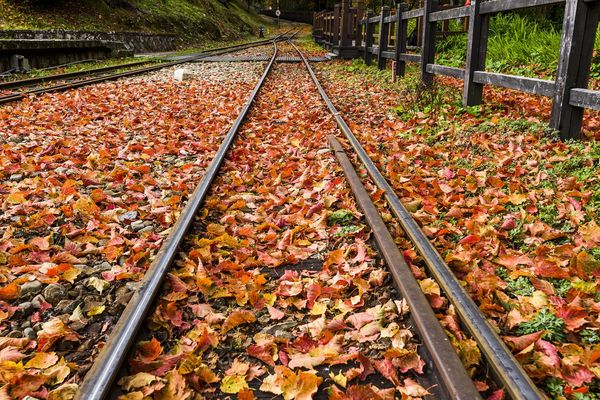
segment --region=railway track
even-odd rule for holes
[[[414,245],[425,261],[429,273],[433,276],[456,309],[462,323],[466,329],[477,342],[480,349],[490,371],[498,383],[500,387],[504,388],[511,399],[543,399],[543,396],[515,358],[456,277],[421,229],[418,224],[402,203],[391,186],[375,165],[327,95],[307,60],[303,57],[304,62],[323,99],[334,116],[338,125],[375,184],[382,191],[391,210]]]
[[[90,70],[55,75],[0,83],[0,93],[7,92],[0,96],[0,104],[21,100],[29,95],[33,95],[63,91],[101,82],[114,80],[146,73],[211,57],[215,57],[247,49],[268,45],[273,41],[284,40],[294,35],[293,28],[272,39],[268,39],[251,43],[212,49],[175,61],[156,63],[150,66],[112,73],[110,72],[147,64],[147,61],[112,66]],[[48,86],[49,82],[57,84]]]
[[[383,192],[384,197],[409,238],[426,261],[430,272],[456,309],[466,329],[478,343],[494,380],[513,399],[542,399],[541,395],[435,250],[369,158],[325,93],[309,63],[300,50],[290,43],[283,52],[289,57],[293,51],[302,60],[321,97],[325,102],[339,130],[327,136],[327,141],[354,195],[354,200],[363,212],[367,227],[374,240],[373,245],[377,250],[377,259],[383,260],[393,280],[382,291],[405,301],[410,311],[410,327],[422,345],[417,347],[424,363],[421,367],[422,373],[412,374],[429,393],[423,397],[441,399],[477,399],[481,397],[437,320],[434,312],[394,241],[348,155],[334,133],[347,140],[373,181]],[[243,109],[229,131],[208,169],[149,269],[139,289],[134,295],[81,386],[76,399],[96,399],[115,398],[122,393],[115,381],[128,377],[126,359],[133,357],[136,350],[135,344],[150,337],[145,323],[161,294],[161,287],[172,269],[185,263],[183,247],[198,241],[197,234],[190,234],[194,227],[209,230],[211,214],[206,203],[208,198],[213,207],[219,203],[211,197],[219,192],[214,181],[226,172],[235,178],[236,160],[244,158],[248,143],[238,137],[240,130],[251,136],[253,127],[266,123],[283,136],[288,133],[278,126],[289,124],[285,116],[279,116],[270,122],[265,122],[265,116],[260,117],[256,102],[277,61],[279,52],[277,40],[274,40],[274,51],[262,76]],[[299,271],[313,277],[328,268],[330,260],[302,259],[285,263],[277,268],[258,268],[267,281],[282,282]],[[310,360],[295,364],[319,370],[318,376],[298,375],[297,379],[306,381],[327,379],[322,363],[310,364],[318,354]],[[252,311],[245,310],[243,323],[249,323],[251,332],[255,325],[261,325]],[[371,364],[358,356],[363,374],[368,367],[374,372]],[[215,318],[210,303],[199,314]],[[228,391],[222,391],[206,395],[210,398],[226,398]],[[221,341],[204,338],[208,347],[218,347]],[[321,150],[310,154],[316,160],[329,154]],[[380,375],[388,372],[383,361],[376,368]],[[204,279],[214,278],[208,267],[202,267],[202,260],[199,267],[208,274]],[[333,187],[345,185],[344,179],[332,179]],[[283,318],[279,313],[269,308],[272,320]],[[282,175],[276,178],[264,178],[276,187]],[[276,151],[267,149],[262,158],[276,156]],[[228,358],[228,353],[217,353],[214,363],[219,365],[219,357]],[[211,297],[201,291],[196,295],[208,302]],[[251,233],[245,233],[227,240],[239,241]],[[266,364],[273,366],[272,359],[256,356]],[[216,221],[226,221],[229,216],[218,214]],[[243,163],[236,167],[241,171],[249,171]],[[220,300],[217,295],[211,304],[216,307]],[[399,379],[393,374],[385,377],[393,381]],[[322,391],[317,391],[316,398],[326,396]],[[277,380],[270,375],[262,382]],[[242,267],[226,264],[234,271]],[[300,148],[302,143],[297,141],[290,144]],[[316,111],[310,118],[320,120]],[[357,363],[356,356],[345,361]],[[252,203],[251,195],[243,203]],[[329,238],[332,243],[342,240]],[[299,151],[289,153],[296,157]],[[243,178],[237,186],[243,187]],[[186,287],[182,280],[178,285]]]

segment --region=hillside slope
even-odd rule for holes
[[[239,0],[68,0],[32,0],[25,2],[14,0],[0,0],[0,29],[57,29],[131,31],[154,32],[178,34],[183,42],[189,43],[207,39],[225,38],[230,39],[243,37],[257,31],[258,25],[264,23],[254,11],[247,11],[245,3]]]

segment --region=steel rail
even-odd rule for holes
[[[19,88],[23,88],[37,84],[72,78],[82,76],[112,71],[124,68],[135,67],[153,62],[155,61],[137,61],[139,62],[134,62],[110,66],[87,70],[77,71],[59,74],[55,74],[42,77],[37,77],[11,81],[0,82],[0,90]]]
[[[146,73],[165,68],[199,60],[217,55],[225,54],[250,48],[270,44],[268,43],[284,40],[283,37],[293,30],[293,28],[273,38],[263,41],[208,50],[200,54],[192,56],[179,60],[124,72],[92,78],[80,81],[66,83],[45,88],[34,89],[19,93],[15,93],[0,97],[0,104],[11,102],[23,99],[29,95],[64,91],[97,83],[115,80],[122,78]]]
[[[112,334],[96,360],[87,374],[75,398],[79,400],[103,400],[108,396],[122,364],[135,340],[137,333],[143,324],[146,316],[154,301],[159,291],[167,272],[177,256],[178,250],[202,205],[210,187],[218,172],[236,136],[238,131],[258,93],[276,60],[278,52],[277,41],[273,40],[274,49],[273,56],[241,112],[228,132],[220,147],[200,182],[155,258],[145,276],[139,289],[133,295],[113,330]]]
[[[145,61],[141,61],[105,67],[88,70],[71,72],[70,73],[56,74],[43,77],[39,77],[5,82],[0,82],[0,90],[18,88],[30,86],[35,84],[48,82],[105,72],[156,62],[157,61],[147,60]],[[283,36],[287,34],[293,30],[293,28],[279,35],[272,39],[266,39],[253,42],[245,43],[232,46],[228,46],[204,50],[200,52],[201,55],[245,46],[255,46],[266,45],[272,42],[272,40],[278,40]],[[190,56],[191,58],[195,56]]]
[[[431,360],[434,366],[432,373],[437,379],[439,386],[431,389],[437,391],[441,389],[442,393],[433,393],[436,398],[449,399],[472,400],[481,399],[480,395],[445,333],[427,299],[395,243],[382,218],[341,145],[334,136],[328,135],[330,146],[339,162],[368,223],[372,230],[380,252],[385,260],[388,268],[391,272],[395,285],[409,306],[411,319],[418,331],[426,353],[426,359]]]
[[[513,400],[543,400],[544,396],[540,393],[535,384],[526,373],[456,277],[400,200],[391,186],[380,172],[333,104],[318,79],[311,66],[302,53],[298,50],[301,57],[328,108],[333,114],[338,125],[365,167],[369,175],[379,189],[381,189],[393,213],[399,221],[402,227],[425,261],[428,271],[435,279],[449,300],[454,306],[464,326],[478,344],[487,363],[496,380]]]

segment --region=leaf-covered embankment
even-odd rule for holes
[[[600,146],[596,141],[561,144],[545,126],[549,108],[544,99],[499,89],[486,89],[485,106],[462,108],[456,81],[442,77],[433,90],[425,90],[416,84],[415,71],[396,84],[389,84],[389,73],[343,62],[318,67],[319,74],[334,102],[380,169],[388,178],[426,233],[455,272],[535,381],[553,398],[580,399],[598,395],[600,388],[600,325],[599,321],[600,235]],[[598,136],[598,113],[589,113],[585,123],[588,136]]]

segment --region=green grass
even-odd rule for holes
[[[231,39],[246,37],[256,34],[259,25],[267,22],[253,11],[248,11],[241,0],[231,0],[226,6],[218,0],[124,0],[117,1],[69,0],[49,2],[45,5],[33,6],[33,2],[23,2],[15,0],[0,0],[0,29],[54,29],[108,31],[132,31],[169,33],[178,35],[182,43],[199,43],[206,40]]]
[[[334,212],[328,217],[328,224],[333,225],[337,224],[343,226],[348,224],[353,221],[354,217],[353,213],[350,210],[342,209]]]
[[[529,321],[519,324],[516,330],[516,335],[525,335],[541,331],[545,331],[543,338],[550,341],[561,342],[566,339],[566,335],[565,331],[566,325],[563,319],[558,317],[546,309],[543,309],[538,312],[534,318]]]
[[[561,37],[561,28],[554,25],[550,22],[516,14],[499,14],[491,18],[486,67],[487,70],[529,76],[541,76],[551,78],[556,73]],[[467,41],[466,34],[452,36],[438,41],[437,48],[437,63],[463,68],[466,57]],[[600,78],[600,56],[597,53],[592,71],[592,78]],[[600,53],[600,34],[598,34],[595,43],[596,52]]]

